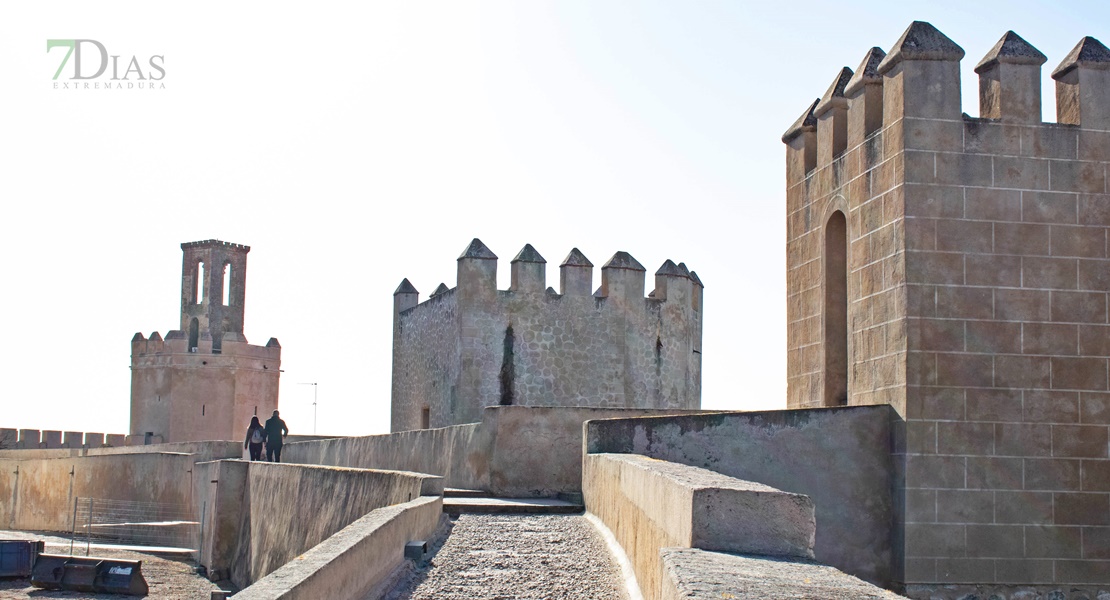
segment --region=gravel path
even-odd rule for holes
[[[213,591],[220,589],[217,585],[194,573],[193,560],[165,558],[138,552],[93,547],[91,551],[92,556],[142,561],[141,570],[150,590],[146,598],[164,600],[207,600]],[[72,600],[117,600],[134,597],[119,595],[57,590],[44,590],[31,586],[30,578],[0,579],[0,600],[17,599],[61,598]],[[0,539],[14,539],[45,540],[47,553],[68,554],[70,546],[68,539],[47,534],[17,531],[0,531]],[[85,547],[75,548],[77,555],[84,556]]]
[[[619,570],[605,543],[593,526],[581,515],[464,515],[459,516],[430,559],[410,571],[385,598],[389,600],[522,600],[526,599],[575,600],[619,600],[625,598]]]

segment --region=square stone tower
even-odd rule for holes
[[[1084,38],[1053,72],[1057,96],[1057,123],[1041,122],[1040,70],[1047,57],[1011,31],[978,63],[980,119],[961,114],[960,63],[965,51],[926,22],[914,22],[888,53],[872,47],[856,71],[841,69],[828,89],[783,136],[787,149],[788,401],[790,408],[890,403],[900,416],[893,447],[899,479],[896,557],[909,596],[947,597],[948,592],[1010,595],[1022,590],[1097,590],[1110,585],[1110,378],[1110,297],[1110,52],[1094,38]]]
[[[700,408],[702,281],[683,264],[667,260],[655,274],[655,289],[645,298],[645,268],[627,252],[617,252],[602,268],[601,288],[591,295],[593,264],[577,249],[572,249],[560,267],[561,293],[546,286],[546,260],[529,244],[512,259],[509,290],[497,290],[497,255],[475,238],[457,260],[457,288],[450,289],[442,283],[424,303],[406,278],[394,294],[393,372],[391,426],[396,431],[478,422],[484,407],[502,405],[543,406],[582,406],[602,408],[672,408],[695,409]]]
[[[247,246],[214,240],[181,244],[183,254],[180,329],[168,331],[164,340],[156,331],[148,338],[137,332],[132,340],[131,444],[212,440],[237,440],[242,438],[253,415],[264,421],[277,408],[281,348],[276,338],[271,338],[265,347],[250,345],[243,334]]]

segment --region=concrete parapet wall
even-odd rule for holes
[[[583,492],[587,508],[609,527],[629,557],[642,591],[649,600],[662,599],[659,551],[666,547],[696,547],[704,549],[812,559],[815,529],[814,508],[809,497],[784,492],[759,484],[740,480],[703,469],[633,455],[613,454],[589,454],[584,457],[584,477]]]
[[[899,557],[894,551],[895,519],[892,491],[895,484],[891,448],[896,412],[886,405],[824,409],[686,415],[680,416],[592,421],[587,423],[585,444],[587,453],[633,453],[711,470],[740,479],[757,482],[811,497],[816,505],[817,528],[815,550],[817,560],[881,586],[892,585]]]
[[[362,598],[380,590],[391,574],[404,560],[404,546],[408,541],[428,539],[433,533],[442,515],[442,498],[438,496],[424,496],[402,504],[375,509],[285,565],[235,595],[238,600],[314,600],[320,598]]]
[[[0,458],[23,459],[38,459],[127,454],[176,453],[192,454],[195,461],[199,462],[230,458],[239,458],[243,455],[241,442],[225,441],[207,441],[133,446],[87,447],[48,449],[44,448],[28,450],[0,450]]]
[[[164,503],[187,504],[191,503],[193,457],[187,454],[173,453],[148,453],[113,456],[94,456],[69,458],[21,459],[0,458],[0,526],[12,529],[47,531],[70,531],[75,497],[82,497]]]
[[[481,422],[435,429],[415,430],[382,435],[332,439],[288,444],[283,448],[283,460],[289,463],[314,464],[361,468],[397,469],[439,475],[445,478],[447,487],[488,490],[499,497],[553,497],[562,492],[580,492],[582,477],[582,425],[586,420],[653,415],[690,414],[698,411],[650,409],[609,409],[578,407],[544,407],[500,406],[483,409]]]
[[[874,586],[831,567],[811,562],[762,556],[748,556],[684,548],[667,548],[660,551],[663,575],[661,600],[719,600],[723,598],[791,598],[811,598],[852,600],[895,599],[904,597]]]
[[[435,429],[416,430],[388,434],[288,443],[283,447],[282,458],[287,463],[313,464],[368,469],[392,469],[432,474],[444,477],[447,486],[471,489],[488,489],[489,454],[486,445],[478,441],[480,425],[475,423]]]
[[[242,589],[267,575],[374,509],[407,502],[424,495],[442,495],[443,478],[408,472],[233,461],[198,464],[196,480],[197,494],[205,508],[201,561],[214,577],[228,577]]]

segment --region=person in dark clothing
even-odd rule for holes
[[[248,428],[244,444],[244,448],[249,449],[251,461],[257,461],[261,460],[262,450],[266,435],[266,430],[260,422],[257,416],[253,416]]]
[[[288,429],[285,423],[279,416],[279,411],[273,410],[273,416],[265,423],[267,461],[280,463],[281,450],[285,436],[288,434]]]

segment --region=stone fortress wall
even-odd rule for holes
[[[644,269],[628,252],[617,252],[602,268],[602,287],[591,295],[593,264],[575,248],[560,265],[560,293],[545,285],[546,260],[529,244],[512,260],[512,280],[508,291],[497,290],[496,272],[497,256],[475,238],[458,259],[458,286],[450,290],[443,284],[422,304],[416,289],[406,279],[395,292],[392,406],[392,431],[445,426],[480,421],[483,408],[497,405],[688,409],[700,408],[702,312],[702,285],[696,274],[668,259],[655,274],[655,290],[645,298]]]
[[[903,578],[909,596],[934,597],[972,593],[1007,595],[1073,588],[1091,593],[1110,584],[1110,410],[1108,293],[1110,289],[1110,51],[1095,39],[1085,37],[1051,74],[1056,84],[1057,123],[1041,122],[1041,67],[1047,57],[1011,31],[978,63],[980,119],[961,114],[960,63],[964,50],[927,23],[915,22],[887,53],[872,47],[855,73],[846,67],[782,138],[787,146],[788,406],[889,403],[898,411],[900,432],[895,439],[895,464],[903,479],[895,496],[902,534]]]

